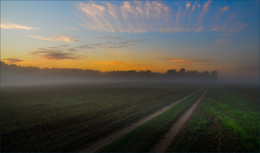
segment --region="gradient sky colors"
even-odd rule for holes
[[[190,1],[146,1],[141,1],[28,1],[1,1],[1,60],[7,63],[13,63],[24,66],[52,67],[92,69],[101,71],[122,70],[144,70],[149,69],[155,72],[166,72],[166,70],[176,68],[178,71],[182,66],[188,70],[209,71],[218,70],[220,77],[243,79],[258,80],[259,70],[259,0],[229,1],[225,0],[217,1],[212,0]]]

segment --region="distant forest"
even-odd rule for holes
[[[95,70],[87,70],[68,68],[48,68],[28,67],[18,66],[14,64],[9,65],[1,61],[1,84],[7,83],[22,82],[34,82],[45,81],[58,82],[62,80],[67,82],[69,78],[71,82],[72,81],[100,81],[98,80],[107,81],[150,81],[148,80],[155,81],[215,81],[218,79],[218,75],[217,71],[210,72],[206,71],[202,72],[195,71],[186,71],[184,67],[178,71],[174,69],[169,70],[165,73],[161,73],[151,72],[150,70],[142,71],[129,70],[127,71],[114,71],[102,72]]]

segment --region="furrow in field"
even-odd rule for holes
[[[178,100],[167,106],[152,114],[141,119],[137,122],[128,127],[121,130],[111,135],[100,140],[96,143],[90,146],[89,146],[79,152],[94,152],[101,148],[102,147],[108,144],[122,136],[131,131],[137,127],[150,120],[155,117],[164,112],[175,105],[190,97],[199,91],[200,90],[197,90],[189,95],[182,98],[183,99]]]
[[[151,150],[151,152],[165,152],[167,148],[171,143],[175,137],[176,135],[184,124],[192,114],[205,95],[206,95],[207,91],[207,89],[202,95],[189,109],[185,111],[183,115],[179,117],[177,121],[175,122],[174,123],[169,131],[159,142],[159,143],[154,146]]]
[[[244,87],[241,93],[240,87],[229,86],[215,87],[210,90],[200,103],[187,123],[182,128],[175,137],[175,138],[165,152],[259,152],[260,137],[259,136],[260,122],[259,101],[255,101],[259,96],[258,92],[260,88]]]

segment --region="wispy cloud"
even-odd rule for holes
[[[57,41],[70,42],[74,42],[79,41],[69,36],[64,35],[52,36],[48,37],[42,36],[30,35],[28,35],[26,36],[32,38],[37,39],[51,41]]]
[[[41,52],[44,51],[41,55],[49,53],[57,53],[64,52],[67,54],[65,55],[73,54],[69,52],[74,52],[80,50],[90,50],[98,48],[115,49],[122,48],[126,48],[134,46],[139,44],[143,42],[143,40],[130,40],[123,38],[119,37],[107,36],[100,36],[95,38],[99,41],[95,43],[90,43],[84,42],[86,43],[81,43],[81,45],[70,45],[68,44],[64,45],[60,45],[43,48],[40,48],[35,52],[32,54],[38,53],[39,56]]]
[[[213,62],[213,60],[198,59],[168,59],[168,61],[175,63],[202,63],[209,62]]]
[[[92,46],[96,46],[97,48],[97,46],[105,48],[113,49],[120,48],[124,48],[131,47],[143,42],[143,40],[129,40],[122,38],[118,37],[106,36],[100,36],[102,37],[97,37],[97,39],[101,41],[101,42],[93,44]]]
[[[211,10],[210,7],[212,0],[198,2],[200,1],[187,1],[178,6],[170,6],[166,4],[161,1],[125,1],[120,4],[113,4],[109,2],[97,2],[93,1],[83,2],[78,2],[74,5],[79,12],[77,16],[79,20],[79,24],[87,29],[100,31],[113,32],[131,32],[135,33],[156,32],[187,32],[191,31],[195,32],[208,31],[213,31],[215,25],[208,22],[204,22],[204,18],[207,13],[210,12],[209,15],[212,19],[218,17],[219,17],[230,9],[228,6],[223,6],[219,9],[214,8],[213,6]],[[218,20],[218,25],[223,25],[223,20]],[[219,27],[217,30],[221,30]],[[235,28],[240,28],[238,27],[232,27]]]
[[[150,2],[150,1],[143,2],[139,1],[129,2],[130,1],[125,1],[119,6],[105,1],[102,5],[92,2],[94,1],[85,3],[81,2],[76,3],[76,8],[84,15],[81,18],[83,26],[88,29],[101,31],[116,32],[116,31],[121,32],[135,32],[141,33],[153,31],[158,31],[162,32],[175,31],[175,29],[171,27],[169,21],[171,21],[171,16],[169,6],[166,5],[160,2],[154,1]]]
[[[216,18],[218,18],[219,17],[227,11],[229,10],[229,7],[227,6],[223,6],[225,7],[222,7],[219,9],[217,15],[216,13]]]
[[[233,25],[233,29],[231,26],[224,30],[225,33],[220,34],[220,36],[230,36],[234,33],[242,30],[246,28],[247,27],[249,26],[243,23],[234,23]]]
[[[75,59],[79,59],[79,57],[73,52],[67,52],[55,49],[42,48],[38,48],[38,50],[33,52],[32,51],[32,55],[34,55],[50,60],[62,60],[69,59],[73,60]]]
[[[245,24],[241,22],[233,22],[234,19],[237,15],[237,13],[232,13],[234,14],[230,14],[224,23],[225,24],[219,25],[215,25],[215,28],[214,26],[213,31],[225,32],[221,34],[219,35],[221,36],[229,36],[236,32],[241,30],[247,27],[248,25]]]
[[[89,49],[102,48],[113,49],[122,48],[126,48],[134,46],[139,44],[145,41],[141,40],[130,40],[123,38],[119,37],[107,36],[100,36],[95,38],[99,41],[95,43],[86,43],[82,45],[73,47],[76,49]]]
[[[193,3],[191,13],[196,9],[197,3],[199,1],[196,0],[194,4]]]
[[[199,17],[199,28],[195,31],[199,31],[198,32],[203,30],[203,26],[202,21],[203,17],[209,10],[210,4],[212,1],[213,0],[208,0],[210,1],[207,1],[204,5],[202,9],[202,11]]]
[[[114,42],[108,41],[104,43],[104,47],[107,48],[113,49],[118,48],[124,48],[133,46],[143,41],[137,40],[126,40],[128,41],[124,41]]]
[[[41,50],[53,50],[68,51],[76,51],[77,49],[77,47],[75,47],[65,44],[67,45],[60,45],[54,46],[43,48],[38,48]]]
[[[7,58],[2,60],[10,64],[21,62],[25,61],[17,58]]]
[[[191,3],[187,1],[186,4],[186,10],[188,10],[191,5]]]
[[[33,27],[22,25],[17,24],[9,22],[8,22],[4,20],[3,21],[1,20],[2,23],[0,25],[1,29],[14,29],[29,30],[39,30],[39,28]]]

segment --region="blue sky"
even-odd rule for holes
[[[214,1],[208,0],[198,1],[186,1],[181,1],[61,1],[1,1],[1,60],[10,63],[27,66],[52,67],[69,67],[87,69],[96,69],[101,71],[120,70],[143,70],[150,69],[156,72],[164,72],[168,69],[174,68],[178,70],[183,67],[188,70],[209,71],[217,70],[222,77],[231,78],[237,78],[257,80],[259,67],[259,1],[255,0],[245,1]]]

